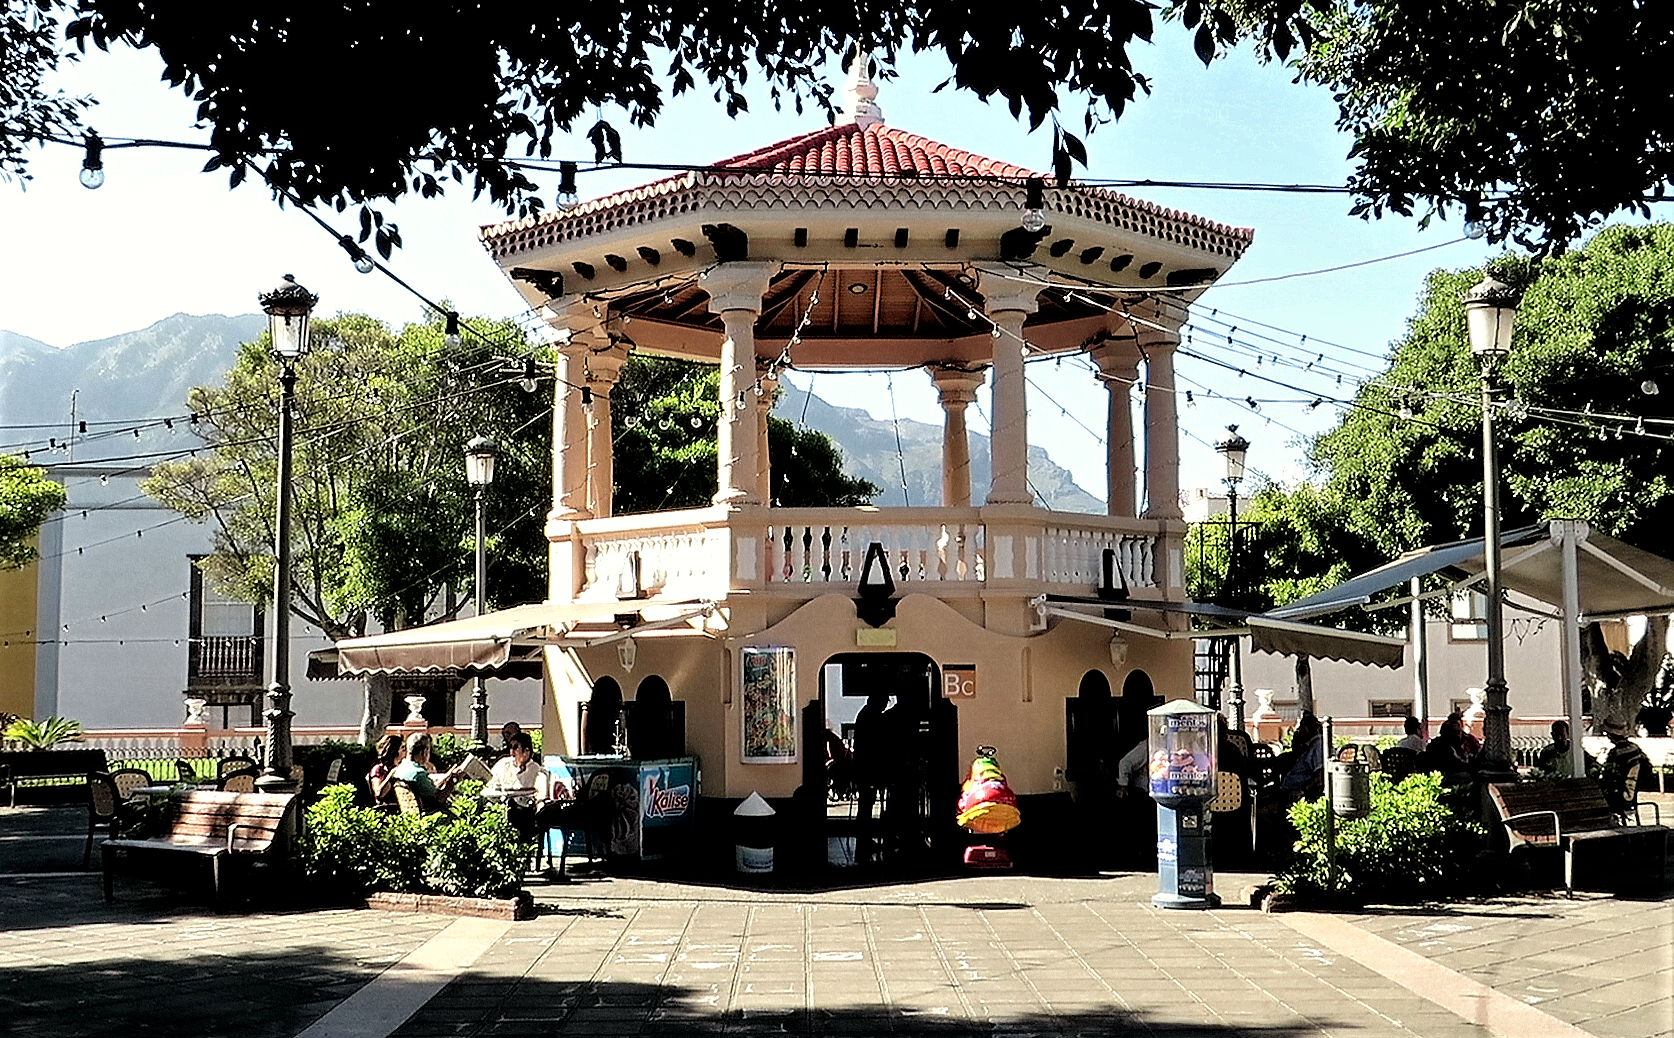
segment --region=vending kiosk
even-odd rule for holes
[[[1176,700],[1149,711],[1149,790],[1157,805],[1159,890],[1151,900],[1156,907],[1176,909],[1205,909],[1219,907],[1220,900],[1213,890],[1210,803],[1213,797],[1217,732],[1215,711],[1188,700]]]

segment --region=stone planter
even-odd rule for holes
[[[460,897],[430,894],[376,892],[365,898],[364,907],[389,911],[488,918],[515,921],[535,918],[535,911],[532,896],[526,891],[519,891],[515,897],[501,899]]]

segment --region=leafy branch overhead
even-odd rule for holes
[[[730,117],[749,109],[749,95],[763,89],[774,105],[833,111],[826,69],[858,47],[881,56],[883,77],[902,54],[933,54],[948,62],[947,85],[999,102],[1034,128],[1053,122],[1053,171],[1061,182],[1085,156],[1080,139],[1064,131],[1064,105],[1080,102],[1083,135],[1116,118],[1153,82],[1133,67],[1132,47],[1152,41],[1155,17],[1178,22],[1205,64],[1249,40],[1264,58],[1295,62],[1300,80],[1332,90],[1342,129],[1352,135],[1354,212],[1369,219],[1391,212],[1431,218],[1454,210],[1481,224],[1490,238],[1555,253],[1617,211],[1644,212],[1666,193],[1674,160],[1674,111],[1659,85],[1674,53],[1674,6],[1624,0],[1596,3],[1399,0],[1090,0],[1002,5],[916,0],[893,4],[820,5],[774,0],[747,7],[659,0],[539,7],[503,4],[377,5],[304,0],[262,8],[197,0],[10,0],[0,30],[0,176],[25,176],[29,145],[76,132],[87,100],[47,90],[48,75],[91,49],[130,46],[157,52],[167,82],[193,99],[213,152],[208,168],[227,169],[234,185],[255,171],[282,202],[368,210],[410,194],[431,198],[458,184],[522,218],[542,209],[540,174],[526,160],[549,160],[583,136],[601,164],[624,157],[619,125],[652,126],[670,97],[704,89]],[[400,235],[373,217],[360,230],[386,257]]]

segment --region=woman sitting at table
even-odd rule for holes
[[[367,783],[374,805],[395,805],[393,771],[402,759],[403,751],[401,736],[386,733],[376,744],[376,761],[367,775]]]

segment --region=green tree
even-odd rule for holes
[[[1497,270],[1502,276],[1527,282],[1511,354],[1499,371],[1506,395],[1497,402],[1505,530],[1550,517],[1585,519],[1602,532],[1649,551],[1664,552],[1662,535],[1674,521],[1674,490],[1663,454],[1674,431],[1674,405],[1661,386],[1674,383],[1674,225],[1610,227],[1573,252],[1532,267],[1512,260]],[[1388,371],[1364,385],[1338,425],[1313,441],[1309,454],[1317,479],[1308,487],[1258,500],[1251,517],[1272,506],[1288,517],[1263,540],[1275,602],[1306,593],[1419,546],[1482,535],[1479,369],[1470,352],[1460,295],[1483,276],[1480,270],[1432,272],[1404,337],[1396,343]],[[1628,660],[1610,661],[1596,625],[1583,639],[1597,717],[1633,717],[1662,664],[1668,621],[1655,618]],[[1392,625],[1402,621],[1393,611],[1382,615]]]
[[[716,425],[719,414],[718,370],[710,365],[636,355],[623,368],[621,380],[612,395],[615,486],[614,507],[619,514],[708,506],[717,490]],[[869,481],[844,474],[841,453],[825,435],[770,415],[769,438],[774,504],[783,507],[830,507],[868,504],[881,490]]]
[[[1355,211],[1368,216],[1458,208],[1497,241],[1514,240],[1537,252],[1560,251],[1575,238],[1623,209],[1649,215],[1648,203],[1663,198],[1674,172],[1674,139],[1666,89],[1653,89],[1674,56],[1674,7],[1630,0],[1575,4],[1544,0],[1526,3],[1466,0],[1439,5],[1428,0],[1360,0],[1326,7],[1311,20],[1312,45],[1299,65],[1302,79],[1331,88],[1339,106],[1339,127],[1356,139],[1351,153],[1358,165],[1348,184],[1359,198]]]
[[[499,441],[495,481],[486,496],[489,601],[503,604],[545,599],[546,541],[541,529],[550,498],[549,396],[523,392],[490,349],[470,346],[448,349],[440,323],[414,324],[395,331],[369,316],[346,315],[313,322],[313,349],[298,365],[292,534],[294,614],[336,639],[366,634],[373,620],[388,628],[407,626],[438,610],[450,614],[470,599],[475,513],[463,466],[463,444],[479,433]],[[143,487],[149,494],[193,520],[212,524],[214,551],[199,564],[218,589],[247,602],[269,601],[272,595],[278,379],[266,334],[243,346],[223,385],[193,388],[187,400],[207,449],[194,458],[159,465]],[[388,678],[369,678],[364,733],[382,732],[388,713]],[[469,322],[515,353],[527,350],[514,325]]]
[[[65,500],[64,488],[46,476],[43,470],[12,456],[0,455],[0,570],[22,568],[38,556],[33,540],[40,526],[55,511],[63,507]]]
[[[364,204],[411,193],[430,198],[456,182],[522,216],[541,208],[526,158],[549,159],[562,135],[585,130],[600,160],[622,157],[618,133],[599,113],[643,127],[657,120],[667,96],[704,89],[731,115],[748,108],[745,90],[753,75],[774,104],[830,109],[824,65],[858,44],[886,57],[904,52],[941,54],[951,66],[947,82],[985,99],[997,97],[1034,128],[1059,117],[1061,88],[1084,101],[1083,132],[1115,117],[1149,83],[1132,68],[1129,47],[1152,38],[1154,5],[1140,0],[1077,0],[1055,5],[994,5],[934,0],[892,4],[826,5],[770,0],[744,8],[654,0],[532,9],[506,4],[368,5],[300,0],[278,11],[192,0],[161,4],[124,0],[12,0],[8,10],[31,12],[31,23],[6,27],[21,43],[16,100],[0,93],[0,133],[23,139],[58,125],[11,124],[47,99],[39,81],[61,58],[58,25],[84,54],[116,45],[154,50],[165,64],[164,78],[198,103],[198,119],[209,129],[210,168],[227,168],[235,185],[253,172],[276,192],[306,205],[363,206],[363,234],[385,249],[399,240]],[[1205,60],[1236,38],[1237,24],[1218,4],[1173,0],[1166,8],[1198,30],[1195,43]],[[1298,16],[1306,0],[1267,0],[1254,30],[1282,55],[1305,26]],[[1054,134],[1055,164],[1067,179],[1071,159],[1086,160],[1080,142],[1061,131]],[[273,69],[354,70],[351,89],[332,75],[274,75]]]

